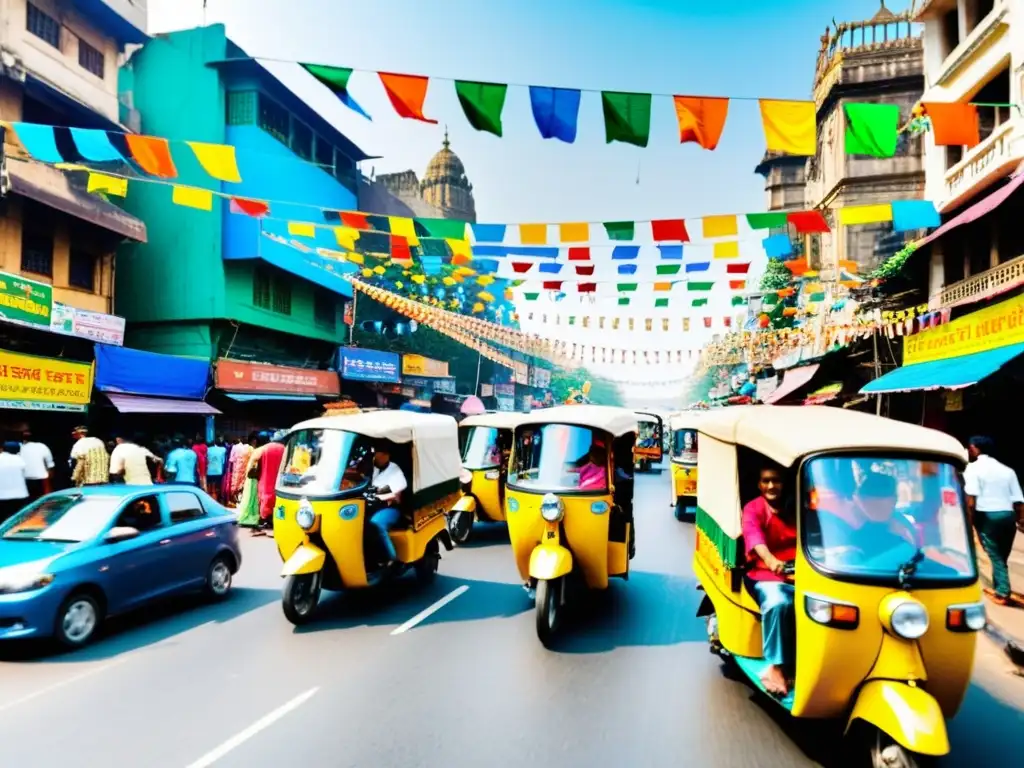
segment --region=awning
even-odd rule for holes
[[[207,360],[182,357],[102,344],[97,344],[95,348],[96,366],[96,388],[102,391],[138,395],[200,400],[205,396],[210,378],[210,366]]]
[[[763,400],[767,404],[777,403],[801,387],[809,383],[820,367],[817,363],[805,366],[786,370],[781,384]]]
[[[860,390],[861,394],[876,394],[941,389],[961,389],[975,384],[996,372],[1000,368],[1024,352],[1024,343],[962,356],[904,366],[896,369],[869,383]]]
[[[803,405],[819,405],[831,401],[840,395],[843,387],[842,383],[831,383],[810,393],[804,401]]]
[[[147,242],[146,225],[140,220],[130,215],[111,203],[96,195],[88,193],[72,185],[69,176],[50,166],[34,162],[27,162],[9,158],[8,166],[12,192],[129,239],[143,243]]]
[[[1024,183],[1024,173],[1019,169],[1006,185],[983,198],[921,240],[916,243],[919,248],[931,242],[955,228],[974,221],[991,212],[1005,201],[1019,187]]]
[[[227,397],[238,402],[261,401],[292,401],[315,402],[317,398],[313,395],[278,394],[224,393]]]
[[[107,393],[107,397],[120,413],[184,414],[219,415],[220,411],[201,400],[185,400],[165,398],[142,397],[130,395]]]

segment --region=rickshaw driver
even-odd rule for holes
[[[403,471],[396,463],[391,462],[389,445],[385,440],[374,444],[373,468],[370,486],[375,490],[386,490],[376,498],[386,506],[374,513],[370,521],[378,530],[389,567],[397,561],[397,552],[387,532],[401,521],[401,513],[398,507],[402,493],[409,487]]]

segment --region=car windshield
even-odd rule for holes
[[[27,507],[0,526],[0,540],[18,540],[80,542],[98,537],[110,523],[122,500],[117,496],[90,496],[75,494],[44,498]]]
[[[588,428],[558,424],[547,425],[527,427],[517,430],[514,451],[514,464],[510,469],[509,484],[550,492],[565,491],[604,491],[608,489],[607,471],[608,442]]]
[[[697,458],[698,444],[698,434],[696,430],[690,429],[677,429],[673,433],[672,456],[680,460],[695,462]]]
[[[830,571],[855,578],[899,580],[902,576],[915,583],[976,577],[976,567],[956,469],[947,463],[915,459],[830,456],[813,459],[803,467],[804,532],[808,559]]]
[[[501,463],[501,451],[499,443],[499,433],[496,428],[480,426],[473,426],[465,429],[468,433],[465,437],[462,456],[464,466],[470,470],[498,467]]]
[[[363,486],[367,483],[372,472],[372,447],[370,441],[363,436],[341,430],[327,429],[303,429],[291,433],[287,438],[285,451],[278,480],[278,489],[307,494],[331,494]]]

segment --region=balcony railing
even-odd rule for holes
[[[969,150],[964,158],[947,172],[945,178],[945,195],[942,209],[947,210],[983,181],[992,180],[1009,172],[1021,159],[1021,147],[1018,143],[1021,139],[1021,119],[1014,118],[996,128],[991,135],[975,147]]]
[[[931,310],[948,308],[989,298],[1009,290],[1024,283],[1024,254],[979,274],[953,284],[942,289],[929,302]]]

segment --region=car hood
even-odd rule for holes
[[[22,540],[0,540],[0,568],[25,564],[40,561],[51,561],[72,550],[81,546],[79,543]]]

